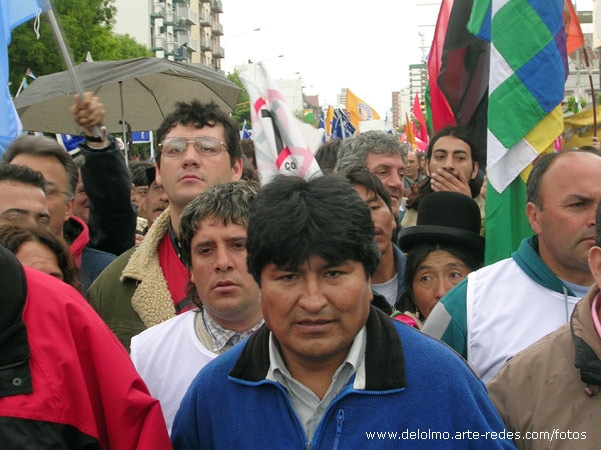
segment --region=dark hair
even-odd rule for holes
[[[470,147],[472,163],[473,168],[479,160],[479,152],[474,139],[469,129],[463,127],[451,126],[442,129],[435,134],[429,142],[426,154],[427,164],[431,161],[433,147],[440,138],[447,136],[454,137],[463,141]],[[412,194],[408,198],[406,205],[408,209],[413,209],[417,210],[423,197],[433,192],[430,181],[430,177],[427,177],[416,183],[416,189],[412,189]],[[472,198],[478,197],[484,180],[478,175],[473,179],[468,181]]]
[[[368,207],[355,190],[343,177],[335,175],[327,175],[313,178],[308,181],[301,178],[288,176],[279,176],[264,187],[259,194],[251,211],[247,240],[247,254],[248,270],[260,286],[261,273],[265,266],[272,263],[280,267],[296,268],[313,255],[321,257],[329,263],[336,264],[351,260],[359,262],[363,265],[367,278],[371,276],[380,263],[380,254],[375,242],[373,225]]]
[[[256,170],[257,168],[255,153],[254,142],[252,139],[242,139],[240,142],[241,149],[243,154],[248,158],[248,161]],[[253,158],[251,163],[250,158]]]
[[[424,243],[413,248],[407,255],[406,265],[404,277],[406,290],[404,296],[405,305],[401,305],[414,313],[417,309],[415,303],[413,289],[413,280],[421,263],[432,253],[436,251],[446,251],[461,261],[472,271],[478,270],[482,266],[482,262],[475,259],[472,253],[454,245],[430,243]]]
[[[440,130],[433,136],[428,145],[426,156],[427,160],[430,161],[432,156],[432,150],[434,145],[440,138],[448,136],[454,137],[466,143],[470,147],[472,163],[474,164],[479,161],[479,152],[472,134],[467,128],[459,126],[449,126]]]
[[[234,181],[219,184],[198,195],[195,199],[188,203],[181,214],[179,235],[182,261],[187,268],[191,269],[191,243],[203,219],[210,217],[217,219],[225,226],[229,223],[236,224],[248,228],[250,210],[259,190],[258,183],[250,181]]]
[[[531,202],[535,204],[539,210],[544,209],[540,200],[540,189],[544,175],[554,161],[563,155],[574,153],[588,153],[601,156],[601,152],[594,148],[590,149],[586,148],[575,148],[573,149],[565,150],[559,153],[555,152],[542,155],[533,163],[533,167],[530,173],[527,181],[526,192],[527,202]]]
[[[365,167],[355,167],[349,171],[346,175],[347,180],[349,181],[351,185],[358,185],[362,186],[382,199],[392,213],[391,197],[388,190],[384,186],[379,178]]]
[[[189,103],[183,102],[176,102],[174,111],[165,118],[157,131],[157,142],[161,143],[170,130],[178,125],[189,126],[193,126],[200,129],[206,126],[211,127],[220,124],[224,127],[225,137],[225,142],[232,167],[237,158],[241,158],[239,127],[236,121],[221,110],[217,104],[213,102],[207,103],[202,103],[197,100],[193,100]],[[161,158],[159,152],[159,156],[156,160],[157,165],[160,166]]]
[[[182,262],[191,271],[191,256],[192,252],[191,245],[193,239],[200,226],[200,222],[206,218],[212,217],[220,221],[224,226],[231,223],[248,228],[250,210],[259,190],[258,182],[241,180],[239,181],[227,182],[216,185],[199,195],[195,199],[188,203],[181,214],[179,236]],[[187,299],[202,309],[202,302],[199,298],[195,284],[189,279],[186,287]]]
[[[338,151],[342,141],[338,138],[334,138],[328,142],[321,145],[318,149],[315,155],[315,158],[324,174],[328,173],[332,173],[336,165],[337,161]]]
[[[150,183],[148,179],[147,172],[148,169],[154,167],[153,163],[146,161],[133,161],[129,163],[129,168],[131,175],[132,182],[136,187],[141,186],[148,186]]]
[[[15,165],[4,162],[0,162],[0,181],[9,181],[15,183],[19,183],[36,187],[44,191],[46,183],[43,175],[39,172],[25,166]]]
[[[65,242],[53,234],[50,230],[45,227],[20,225],[13,223],[0,224],[0,244],[16,255],[22,245],[28,242],[36,242],[41,244],[46,247],[56,255],[58,266],[62,273],[64,282],[72,286],[81,292],[81,284],[77,279],[77,267],[73,258]]]
[[[77,167],[68,152],[59,144],[54,140],[43,136],[21,135],[10,144],[3,156],[3,161],[10,163],[15,157],[21,154],[25,154],[37,157],[55,157],[64,168],[67,176],[67,201],[71,200],[74,196],[79,175]]]

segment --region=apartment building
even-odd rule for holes
[[[199,63],[219,71],[221,70],[221,61],[225,56],[224,49],[221,45],[221,36],[223,36],[223,27],[218,18],[223,11],[222,0],[114,0],[117,10],[115,26],[115,32],[132,36],[135,40],[151,49],[156,57],[185,62]]]

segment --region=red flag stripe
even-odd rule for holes
[[[258,115],[259,110],[264,106],[267,104],[263,98],[260,98],[255,102],[254,107],[255,111]]]
[[[280,153],[276,161],[276,165],[278,169],[279,170],[283,162],[291,155],[290,151],[288,147],[285,147]]]

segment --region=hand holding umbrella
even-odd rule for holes
[[[105,110],[103,105],[98,98],[94,96],[91,92],[87,92],[81,97],[77,94],[73,95],[76,103],[70,107],[70,111],[76,123],[81,126],[85,135],[88,145],[93,148],[105,148],[109,143],[106,137],[106,129],[103,127],[105,114]],[[100,136],[94,136],[95,129],[100,130]]]

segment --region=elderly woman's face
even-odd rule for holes
[[[63,274],[59,267],[56,255],[46,246],[38,242],[29,241],[23,243],[19,248],[15,255],[15,256],[23,266],[27,266],[63,280]]]
[[[430,253],[421,263],[418,267],[412,283],[413,294],[415,303],[424,318],[427,318],[431,311],[441,298],[452,288],[467,276],[471,271],[465,263],[447,251],[437,250]]]

